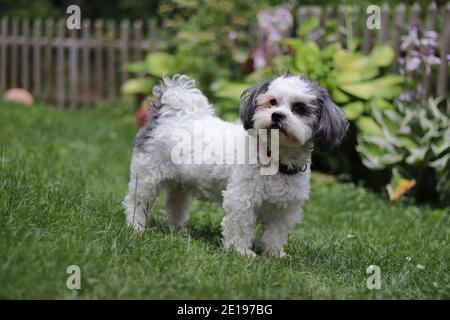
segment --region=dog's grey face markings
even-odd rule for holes
[[[302,98],[290,102],[289,107],[293,115],[301,119],[305,119],[313,132],[312,140],[316,150],[322,153],[326,153],[330,151],[341,142],[348,128],[348,123],[343,112],[333,103],[327,90],[317,85],[306,77],[287,74],[276,79],[296,77],[306,86],[300,88],[306,97],[303,101]],[[254,120],[255,110],[257,106],[257,100],[259,96],[266,93],[271,94],[268,91],[271,84],[275,79],[268,79],[259,82],[245,91],[241,97],[241,102],[240,117],[244,127],[247,130],[254,127]],[[267,107],[272,108],[278,107],[280,100],[286,97],[279,97],[275,95],[267,103]],[[285,121],[280,121],[270,126],[274,128],[283,128]],[[278,92],[281,93],[284,89],[278,84]],[[282,96],[289,96],[291,92],[285,92]]]
[[[243,124],[245,130],[251,129],[254,125],[253,118],[255,111],[258,96],[266,92],[267,91],[272,80],[271,78],[264,80],[257,83],[253,86],[247,89],[242,93],[241,98],[240,114],[240,118]]]
[[[312,92],[316,97],[315,102],[319,115],[318,120],[314,128],[313,140],[316,150],[322,153],[327,153],[332,151],[336,146],[340,144],[348,129],[349,123],[341,109],[333,103],[327,90],[311,82]]]

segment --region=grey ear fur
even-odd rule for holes
[[[273,78],[269,78],[259,82],[244,91],[241,96],[240,114],[240,118],[243,124],[245,131],[253,127],[253,117],[255,110],[257,101],[257,97],[261,94],[266,92]]]
[[[320,108],[319,120],[315,128],[313,138],[315,149],[322,153],[328,153],[332,151],[334,147],[340,144],[345,135],[349,125],[345,115],[338,106],[333,103],[327,90],[319,87],[316,92],[317,98],[317,104]]]

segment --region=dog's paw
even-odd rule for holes
[[[271,249],[273,250],[264,251],[263,254],[267,256],[270,256],[278,258],[287,258],[289,256],[285,251],[277,249]]]
[[[256,253],[250,249],[246,248],[236,248],[235,250],[241,255],[248,257],[256,257]]]
[[[127,221],[127,225],[134,231],[140,233],[144,231],[145,229],[145,225],[137,222],[136,220],[131,220],[133,221]]]

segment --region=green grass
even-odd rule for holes
[[[149,229],[140,236],[125,228],[121,204],[126,188],[132,140],[136,131],[132,118],[96,111],[61,111],[43,106],[31,108],[0,102],[0,298],[151,298],[155,299],[174,298],[283,298],[288,299],[343,298],[450,298],[450,279],[449,220],[447,215],[428,208],[388,202],[380,197],[354,185],[325,182],[313,182],[311,200],[306,204],[304,221],[291,235],[287,248],[290,257],[282,260],[268,257],[246,258],[223,250],[220,245],[220,226],[221,210],[211,204],[195,201],[189,224],[189,235],[170,231],[163,225],[162,198],[158,201]],[[366,268],[373,263],[381,268],[382,286],[380,290],[368,290],[366,286]],[[80,266],[82,290],[72,291],[66,288],[66,268],[73,264]]]

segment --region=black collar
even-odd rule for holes
[[[288,167],[286,164],[280,163],[279,166],[279,172],[282,174],[290,175],[294,175],[300,172],[305,172],[307,169],[308,165],[306,164],[305,164],[301,166]]]

